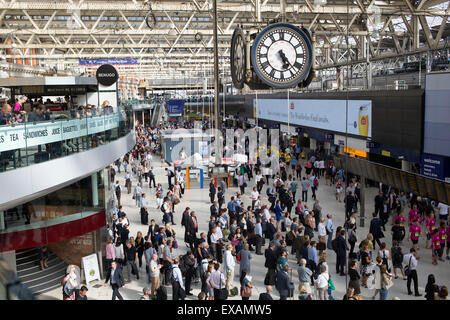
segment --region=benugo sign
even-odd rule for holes
[[[119,127],[119,113],[102,116],[97,116],[89,118],[58,121],[54,122],[43,122],[35,124],[30,123],[5,126],[0,127],[0,152],[19,149],[41,145],[80,137],[106,131],[115,128]]]

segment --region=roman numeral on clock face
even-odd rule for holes
[[[274,71],[276,70],[272,68],[269,74],[270,77],[274,77],[276,71]]]
[[[261,66],[263,70],[264,70],[271,65],[268,63],[270,62],[266,61],[262,63],[261,62]]]
[[[273,34],[270,34],[269,37],[271,39],[272,43],[276,42],[276,41]]]
[[[285,38],[285,33],[284,32],[280,32],[279,35],[280,40],[284,40]]]
[[[294,67],[298,69],[299,71],[302,67],[302,66],[299,62],[295,62],[294,65]]]

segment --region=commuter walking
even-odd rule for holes
[[[113,291],[112,298],[112,300],[115,300],[116,296],[119,300],[123,300],[123,298],[119,291],[119,289],[124,287],[125,286],[125,282],[123,276],[121,268],[117,266],[116,262],[112,260],[111,264],[111,268],[109,269],[106,277],[104,286],[106,287],[106,286],[109,280]]]
[[[131,275],[132,271],[136,276],[138,281],[139,279],[139,272],[137,267],[138,253],[136,247],[132,245],[130,241],[126,240],[126,245],[124,249],[125,258],[126,262],[127,274],[127,279],[126,283],[131,281]]]
[[[307,200],[308,190],[311,185],[310,181],[305,178],[307,177],[303,177],[303,179],[301,183],[302,189],[302,202],[305,202],[306,204]]]

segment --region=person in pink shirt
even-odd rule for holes
[[[418,219],[413,220],[413,224],[410,227],[410,237],[413,244],[413,248],[417,251],[419,250],[418,243],[421,231],[421,227],[420,227]]]
[[[433,265],[437,265],[438,264],[437,259],[443,260],[442,258],[443,248],[441,248],[441,237],[438,230],[436,229],[434,229],[431,239],[432,257],[433,262],[432,263]]]
[[[394,222],[398,221],[400,226],[403,227],[405,226],[405,223],[406,219],[404,215],[403,210],[400,210],[395,218]]]
[[[26,96],[20,96],[17,102],[15,103],[13,111],[17,112],[22,111],[23,111],[23,104],[26,102],[27,98]]]
[[[443,250],[445,246],[445,244],[448,240],[446,224],[445,220],[440,222],[440,226],[438,229],[438,233],[440,238],[440,242],[442,250],[442,252],[440,256],[439,255],[439,260],[444,261],[443,257],[442,259]]]
[[[111,238],[109,238],[107,242],[106,249],[106,264],[109,268],[110,266],[112,261],[115,261],[115,249]]]
[[[436,228],[436,221],[435,216],[433,211],[430,211],[427,215],[425,219],[426,226],[427,230],[427,234],[426,249],[430,249],[429,244],[429,242],[432,237],[433,233]]]
[[[299,198],[298,203],[296,208],[296,212],[299,216],[300,215],[303,213],[304,209],[302,203],[302,202]]]
[[[450,260],[449,254],[450,250],[450,226],[447,226],[446,229],[446,234],[447,238],[446,245],[447,246],[446,253],[446,259],[449,260]]]
[[[415,203],[410,211],[409,210],[408,219],[409,225],[412,225],[414,219],[417,217],[418,213],[417,205]]]
[[[403,236],[401,240],[402,242],[403,240],[403,239],[406,234],[405,225],[406,219],[404,215],[403,209],[400,209],[398,212],[398,213],[394,220],[394,225],[397,221],[398,222],[400,227],[403,228]]]

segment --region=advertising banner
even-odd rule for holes
[[[40,145],[81,137],[90,134],[95,134],[119,127],[119,114],[115,113],[108,115],[91,117],[93,118],[75,119],[66,121],[44,122],[22,124],[11,126],[0,126],[0,152],[11,150],[15,150]]]
[[[166,109],[167,113],[172,114],[182,114],[183,112],[184,100],[176,99],[174,100],[170,100],[166,102]]]
[[[324,100],[300,99],[288,100],[282,99],[258,99],[257,115],[259,119],[263,119],[296,125],[333,131],[345,133],[346,131],[350,134],[367,137],[371,137],[372,119],[372,102],[369,100],[348,100],[348,118],[346,122],[346,114],[347,100]]]
[[[208,154],[208,141],[200,141],[198,142],[199,144],[199,154],[203,156],[207,156]]]
[[[139,64],[137,59],[123,58],[119,58],[115,59],[113,58],[109,58],[107,59],[79,59],[79,65],[82,66],[91,66],[108,64],[113,65],[135,65]]]

